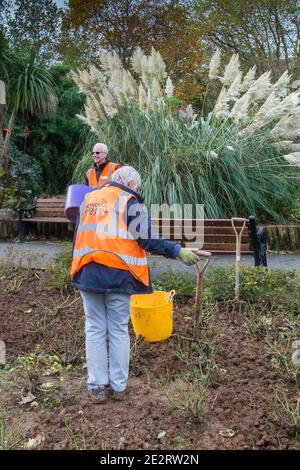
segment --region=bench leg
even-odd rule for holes
[[[249,218],[249,227],[251,238],[251,247],[254,252],[254,263],[255,267],[263,266],[267,268],[267,263],[266,250],[267,246],[266,239],[266,228],[261,228],[257,230],[256,224],[255,217],[251,216]]]
[[[23,243],[24,239],[24,232],[25,226],[25,222],[21,220],[19,220],[19,230],[18,241],[19,243]]]
[[[266,235],[266,230],[265,228],[261,228],[257,230],[258,246],[258,264],[255,266],[262,266],[267,267],[267,259],[266,252],[267,248]]]

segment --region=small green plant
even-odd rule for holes
[[[130,371],[132,375],[136,376],[140,375],[140,346],[143,340],[142,336],[137,336],[132,343],[130,350]]]
[[[23,251],[19,251],[14,247],[10,247],[5,250],[4,256],[0,259],[0,281],[4,281],[1,286],[1,293],[6,294],[14,294],[19,292],[24,287],[29,274],[30,270],[40,266],[41,260],[44,255],[39,252]]]
[[[58,289],[63,290],[67,289],[70,285],[70,272],[72,260],[72,247],[70,243],[65,248],[56,255],[47,263],[46,267],[46,271],[48,275],[48,283],[49,287]]]
[[[42,374],[44,370],[48,370],[50,374],[61,374],[65,371],[69,370],[72,367],[69,365],[65,367],[61,364],[60,359],[57,355],[42,354],[34,353],[24,355],[19,355],[17,358],[17,369],[25,380],[28,386],[30,392],[36,391],[41,383]]]
[[[266,310],[265,308],[260,309],[257,305],[254,305],[248,302],[245,310],[245,314],[243,317],[245,323],[250,333],[258,339],[265,338],[271,333],[273,320],[272,316],[270,315],[271,311],[270,309]],[[263,314],[267,311],[268,315]]]
[[[182,378],[178,377],[175,381],[167,390],[165,387],[165,393],[168,398],[173,405],[177,408],[190,414],[195,418],[198,424],[202,424],[204,419],[204,401],[207,388],[207,383],[197,382],[191,382],[186,378]]]
[[[196,290],[196,280],[190,276],[176,275],[164,275],[166,276],[161,275],[161,276],[153,281],[153,290],[166,291],[176,290],[176,299],[180,301],[185,299],[187,297],[194,297]]]
[[[84,421],[85,419],[82,411],[80,412],[79,425],[79,429],[76,423],[76,431],[80,430],[79,431],[80,433],[79,437],[77,434],[72,428],[70,422],[70,421],[67,417],[64,421],[66,435],[67,435],[71,445],[71,449],[76,450],[87,450],[86,444],[86,440],[84,428]]]
[[[271,401],[271,405],[276,415],[284,425],[288,427],[291,434],[295,436],[298,441],[300,434],[300,394],[295,402],[289,399],[284,391],[280,391],[276,388],[275,396]]]
[[[219,337],[215,337],[213,340],[207,341],[192,341],[188,339],[180,339],[180,346],[173,352],[187,367],[186,376],[191,382],[195,381],[206,385],[209,383],[214,384],[218,383],[218,367],[215,361],[218,345]]]
[[[0,450],[12,450],[17,448],[21,445],[25,438],[22,436],[22,432],[20,429],[12,428],[8,430],[7,424],[7,420],[3,413],[1,411],[0,414]]]
[[[260,311],[264,308],[271,309],[276,307],[276,311],[284,311],[285,315],[298,315],[300,299],[300,277],[298,272],[294,270],[273,269],[269,270],[263,267],[256,268],[245,265],[241,266],[240,285],[240,299],[250,304],[259,304]],[[234,298],[235,270],[235,266],[213,266],[208,270],[205,281],[204,301],[208,302],[225,302]]]
[[[273,365],[280,371],[284,378],[291,382],[295,384],[298,389],[300,389],[300,364],[294,364],[292,358],[292,349],[291,345],[289,341],[284,345],[280,344],[277,340],[267,339],[267,342],[273,354]]]

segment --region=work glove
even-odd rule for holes
[[[178,255],[179,259],[185,264],[188,265],[192,265],[198,262],[200,258],[200,254],[199,254],[196,252],[186,248],[181,248]]]

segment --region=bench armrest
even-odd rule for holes
[[[21,208],[18,210],[19,214],[19,219],[26,218],[30,218],[34,217],[35,209],[36,211],[36,205],[37,199],[35,196],[33,204],[33,206],[24,208]]]

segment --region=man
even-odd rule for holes
[[[151,230],[151,223],[141,197],[138,193],[141,183],[140,175],[133,167],[125,166],[115,172],[112,176],[112,181],[106,184],[100,189],[87,194],[81,208],[74,241],[72,266],[71,270],[72,285],[79,289],[83,302],[85,314],[86,349],[89,394],[95,403],[102,403],[107,400],[109,387],[112,398],[117,400],[122,399],[126,390],[128,377],[130,347],[128,331],[128,325],[130,310],[130,295],[138,293],[151,293],[152,289],[146,255],[146,251],[172,258],[178,257],[184,263],[190,265],[198,261],[199,254],[154,235]],[[109,353],[107,349],[107,335],[109,342]]]
[[[106,144],[102,143],[98,143],[94,145],[92,154],[94,163],[92,167],[86,171],[85,184],[91,187],[98,188],[102,187],[103,183],[110,181],[112,175],[116,169],[120,168],[121,164],[110,162],[107,158],[108,152],[108,148]]]

